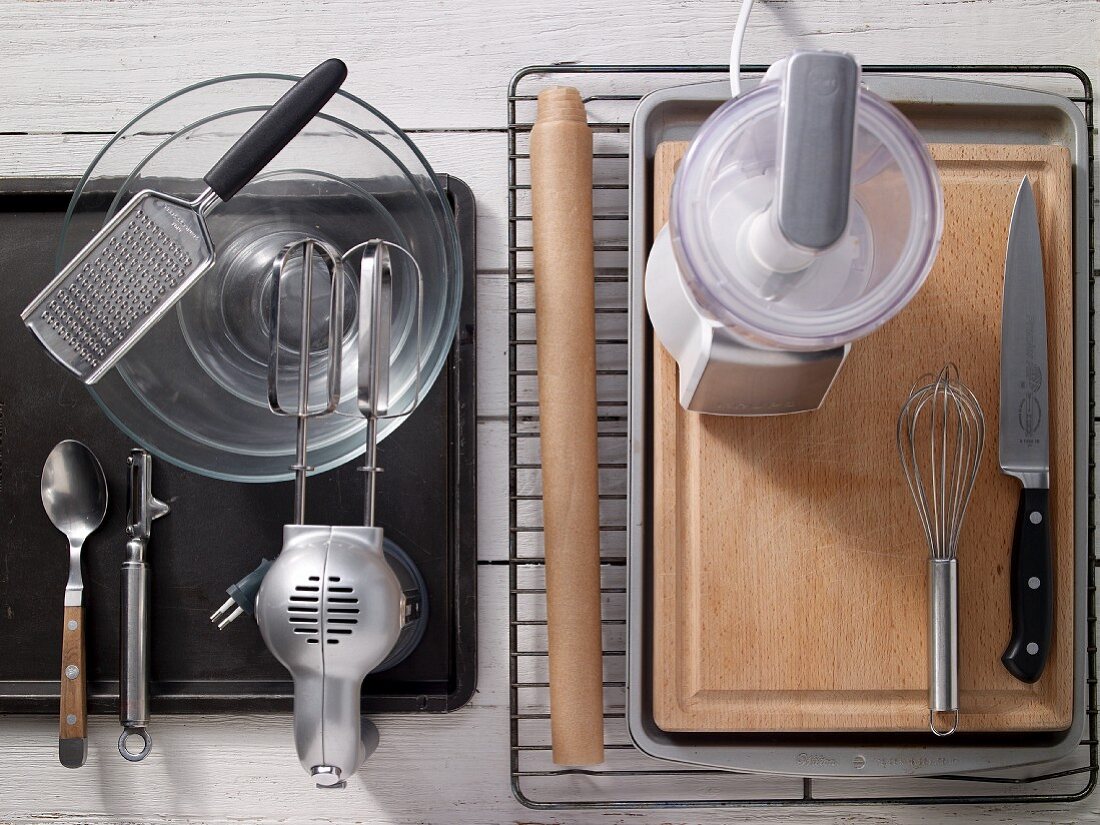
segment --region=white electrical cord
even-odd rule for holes
[[[755,0],[742,0],[741,5],[732,40],[730,55],[730,80],[732,97],[736,98],[741,94],[740,81],[740,70],[742,46],[750,14]]]

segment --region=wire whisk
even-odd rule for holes
[[[958,595],[956,562],[960,533],[978,473],[985,440],[984,414],[975,395],[961,380],[955,364],[945,365],[934,378],[930,374],[919,379],[902,407],[897,422],[897,445],[900,461],[925,534],[929,552],[929,727],[936,736],[947,736],[957,730],[959,718],[958,683]],[[953,714],[953,722],[947,730],[937,725],[937,713]]]

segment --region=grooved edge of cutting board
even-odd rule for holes
[[[654,489],[654,718],[667,731],[927,731],[926,600],[926,545],[896,456],[896,415],[915,378],[952,360],[980,401],[986,417],[986,449],[960,543],[960,731],[1055,730],[1067,728],[1072,717],[1073,526],[1071,177],[1068,151],[1061,146],[933,145],[945,193],[945,229],[937,264],[914,302],[881,329],[855,345],[823,407],[814,413],[763,418],[726,418],[686,413],[677,402],[677,367],[656,341],[653,367]],[[1051,405],[1052,508],[1056,604],[1053,646],[1045,674],[1029,686],[1009,675],[998,661],[1009,636],[1009,554],[1019,483],[1001,474],[997,463],[1000,320],[1004,257],[1011,209],[1023,175],[1033,182],[1042,230],[1046,279]],[[664,225],[674,169],[689,144],[678,142],[658,146],[654,178],[655,231]]]

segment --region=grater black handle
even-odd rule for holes
[[[204,181],[223,201],[227,201],[262,170],[309,122],[331,98],[340,87],[347,74],[345,63],[337,59],[327,59],[303,77],[248,129],[206,175]]]

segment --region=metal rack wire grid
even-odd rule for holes
[[[626,725],[626,506],[628,443],[628,203],[629,119],[643,94],[668,86],[728,78],[728,67],[719,66],[561,65],[527,67],[515,75],[508,90],[509,392],[509,477],[510,759],[512,789],[519,802],[536,809],[585,808],[616,809],[955,803],[1070,802],[1091,793],[1098,776],[1096,635],[1093,461],[1093,430],[1089,437],[1088,552],[1086,737],[1070,757],[1034,775],[1016,771],[996,776],[956,776],[863,780],[765,776],[683,766],[646,756],[632,744]],[[551,762],[544,580],[528,143],[537,92],[546,85],[573,84],[582,87],[594,136],[594,182],[600,493],[606,763],[595,769],[561,768]],[[864,71],[996,78],[1000,82],[1058,92],[1081,106],[1089,131],[1089,272],[1094,272],[1093,217],[1093,95],[1089,79],[1080,69],[1066,66],[891,65],[862,67]],[[1089,328],[1090,417],[1094,421],[1094,338]],[[743,73],[760,75],[766,66],[746,66]]]

